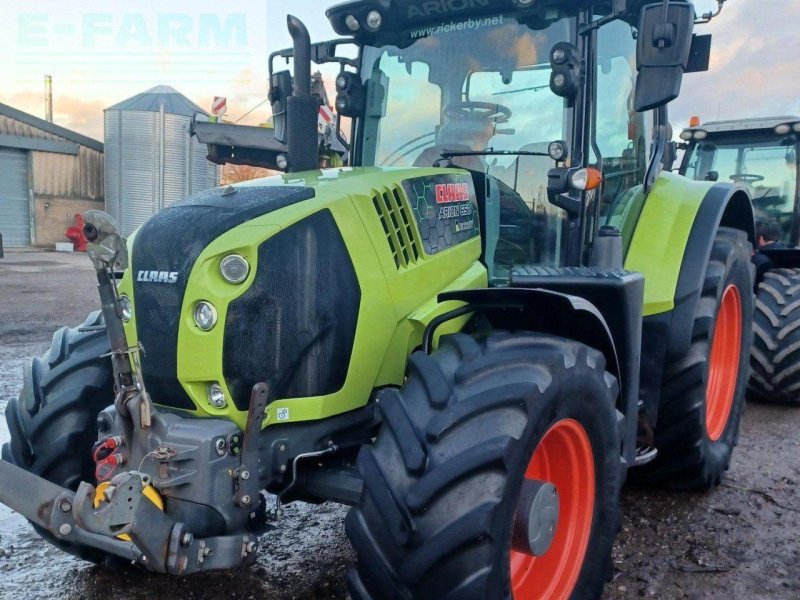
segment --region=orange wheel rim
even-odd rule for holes
[[[511,584],[514,600],[563,599],[569,598],[576,584],[582,568],[591,533],[595,499],[595,475],[594,460],[590,440],[583,426],[573,419],[565,419],[555,423],[547,432],[533,453],[525,474],[526,479],[549,482],[555,486],[559,497],[559,516],[553,541],[545,553],[538,557],[511,549],[510,554],[510,568]]]
[[[724,432],[731,412],[738,379],[741,353],[742,323],[742,312],[740,292],[736,286],[730,285],[725,291],[721,302],[716,321],[710,355],[706,396],[706,427],[709,438],[713,441],[719,440]]]

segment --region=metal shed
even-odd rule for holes
[[[206,160],[206,148],[190,135],[190,125],[193,119],[208,120],[208,113],[170,86],[158,86],[105,109],[105,146],[106,150],[105,173],[107,210],[115,217],[123,235],[129,235],[157,211],[194,193],[217,185],[219,177],[218,167]]]
[[[5,246],[51,246],[57,242],[66,240],[63,233],[72,224],[74,215],[93,208],[103,209],[103,143],[4,104],[0,104],[0,232]]]

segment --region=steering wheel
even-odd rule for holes
[[[756,182],[762,181],[766,178],[760,175],[754,174],[740,174],[736,175],[731,175],[729,178],[735,182],[755,183]]]
[[[511,109],[503,105],[487,102],[468,101],[453,104],[446,106],[443,111],[444,115],[451,119],[456,121],[475,120],[485,120],[495,124],[501,124],[506,123],[510,120],[512,113]]]

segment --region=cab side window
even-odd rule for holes
[[[634,205],[641,200],[641,187],[647,168],[652,137],[652,113],[639,114],[633,110],[636,76],[636,43],[629,25],[621,20],[599,29],[598,35],[597,100],[597,115],[594,136],[599,156],[594,157],[604,173],[604,183],[599,200],[601,221],[598,225],[613,224],[624,230],[625,221]]]

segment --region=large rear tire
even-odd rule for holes
[[[751,358],[752,375],[749,384],[749,396],[754,400],[800,406],[800,269],[776,269],[766,273],[758,292],[753,326],[755,335]]]
[[[18,399],[11,399],[5,411],[11,439],[2,449],[3,459],[61,486],[75,491],[81,481],[94,482],[94,465],[91,454],[92,446],[97,439],[97,415],[113,402],[113,374],[109,356],[110,344],[104,330],[78,331],[82,328],[103,326],[103,320],[99,311],[89,315],[80,328],[62,328],[54,334],[50,350],[40,358],[34,358],[24,374],[23,388]],[[59,540],[46,531],[33,525],[42,536],[57,547],[75,556],[94,563],[114,562],[118,560],[99,550]]]
[[[751,246],[744,232],[721,227],[716,236],[706,271],[702,293],[693,321],[691,346],[685,355],[666,366],[654,442],[659,452],[654,461],[636,470],[636,477],[651,483],[682,489],[707,489],[718,484],[724,471],[728,469],[732,453],[737,441],[749,370],[748,365],[752,336],[753,290],[753,267],[751,263]]]
[[[610,574],[612,545],[620,524],[619,493],[623,477],[615,400],[618,392],[616,379],[606,372],[602,354],[576,342],[552,336],[525,334],[495,334],[480,342],[464,334],[447,337],[433,356],[417,353],[411,356],[408,379],[402,390],[386,390],[378,400],[384,420],[374,445],[362,449],[357,462],[365,484],[360,504],[349,512],[345,527],[358,556],[357,566],[349,572],[348,587],[354,600],[412,599],[417,600],[531,600],[541,598],[598,598]],[[558,498],[558,517],[542,528],[554,536],[536,554],[520,548],[518,533],[525,504],[526,490],[541,489],[542,482],[555,486]]]

